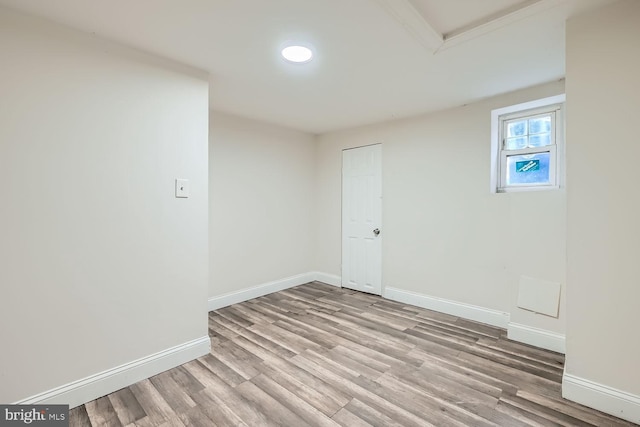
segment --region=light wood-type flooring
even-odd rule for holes
[[[561,398],[561,382],[564,360],[562,355],[507,340],[505,330],[361,293],[314,282],[209,313],[209,330],[212,346],[210,354],[74,409],[69,413],[72,426],[340,426],[438,426],[627,426],[631,424]]]

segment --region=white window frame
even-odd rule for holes
[[[564,184],[564,105],[567,97],[564,94],[493,110],[491,114],[491,193],[523,191],[560,189]],[[548,113],[552,113],[552,144],[548,146],[509,150],[504,149],[506,125],[509,121]],[[550,176],[549,184],[514,184],[507,186],[506,181],[507,156],[533,154],[542,152],[550,152]]]

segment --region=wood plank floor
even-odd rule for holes
[[[635,425],[562,399],[560,384],[564,360],[562,355],[509,341],[504,330],[361,293],[314,282],[209,313],[209,332],[212,344],[211,354],[76,408],[70,412],[71,426],[350,426],[628,426]]]

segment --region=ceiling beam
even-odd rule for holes
[[[529,0],[518,4],[511,8],[508,8],[469,24],[463,27],[443,35],[444,42],[439,50],[444,50],[481,36],[487,33],[494,31],[541,12],[560,5],[566,2],[566,0]]]
[[[426,19],[422,14],[416,10],[409,0],[375,0],[382,8],[399,22],[407,32],[426,48],[434,53],[443,45],[444,39],[443,35],[436,30]]]

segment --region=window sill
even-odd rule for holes
[[[499,193],[509,193],[520,192],[541,191],[558,190],[561,188],[558,186],[524,186],[522,187],[516,187],[498,188],[496,192]]]

